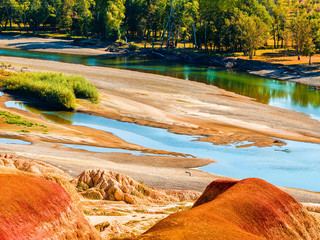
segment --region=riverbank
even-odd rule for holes
[[[284,65],[279,63],[265,62],[252,60],[248,60],[240,58],[235,58],[227,57],[229,58],[217,57],[212,57],[210,61],[211,65],[220,66],[227,68],[247,72],[251,74],[256,75],[263,77],[275,79],[283,81],[289,81],[303,84],[315,87],[317,89],[320,85],[320,64],[316,63],[310,66],[306,64],[300,64]]]
[[[73,40],[68,40],[56,38],[43,38],[35,37],[15,36],[9,35],[5,36],[6,35],[0,37],[0,48],[4,48],[21,50],[38,51],[54,53],[59,53],[81,55],[88,55],[93,56],[106,55],[111,57],[113,56],[117,56],[121,53],[111,53],[106,51],[106,47],[101,46],[96,48],[79,46],[75,45]]]
[[[126,56],[137,56],[151,58],[155,57],[167,61],[189,63],[206,64],[210,66],[217,66],[247,72],[251,74],[284,81],[290,81],[312,86],[316,88],[320,87],[320,57],[314,57],[315,63],[311,66],[304,64],[299,64],[299,61],[294,61],[291,57],[279,58],[255,57],[259,60],[248,60],[243,57],[229,57],[209,56],[208,54],[194,53],[183,51],[176,54],[171,51],[161,50],[143,49],[136,51],[131,51],[127,49],[119,48],[106,44],[91,44],[85,41],[79,42],[72,40],[68,40],[56,38],[45,38],[18,36],[0,36],[0,48],[56,53],[80,55],[101,56],[115,57]],[[305,63],[306,59],[300,62]]]

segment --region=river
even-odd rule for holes
[[[174,134],[162,129],[142,126],[79,113],[52,112],[36,109],[19,102],[6,102],[7,107],[17,108],[38,114],[47,120],[55,123],[85,126],[110,132],[126,141],[150,148],[191,154],[197,157],[211,158],[219,162],[200,169],[220,175],[238,178],[259,177],[277,185],[316,191],[320,191],[320,162],[319,158],[320,144],[315,144],[290,141],[284,140],[288,144],[283,147],[275,147],[259,148],[255,147],[245,148],[236,148],[237,144],[226,146],[215,146],[209,143],[194,141],[196,137]],[[104,66],[120,68],[172,76],[188,80],[202,82],[212,85],[243,95],[251,97],[262,103],[308,114],[315,119],[320,119],[320,98],[319,91],[312,90],[307,86],[290,82],[280,81],[258,77],[243,73],[228,71],[217,68],[209,68],[205,66],[193,66],[174,63],[166,63],[162,61],[133,58],[113,58],[46,53],[32,52],[16,50],[5,50],[1,49],[0,55],[34,58],[99,66]],[[68,147],[77,148],[93,151],[108,151],[108,149],[95,149],[79,145],[73,146],[68,144]]]

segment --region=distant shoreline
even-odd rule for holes
[[[117,57],[134,56],[148,58],[156,58],[168,61],[179,62],[188,64],[202,64],[210,66],[217,66],[238,71],[246,72],[250,74],[282,81],[289,81],[308,85],[318,90],[320,89],[320,64],[315,64],[311,66],[302,64],[298,65],[286,65],[275,63],[264,62],[255,60],[245,60],[240,58],[213,56],[209,56],[205,54],[184,52],[176,55],[174,52],[167,52],[163,49],[158,49],[154,50],[150,49],[143,49],[135,51],[131,50],[113,48],[112,46],[100,45],[95,46],[91,45],[86,46],[86,42],[76,44],[73,40],[69,40],[54,38],[27,37],[23,36],[2,35],[0,38],[0,48],[8,49],[23,50],[42,52],[68,54],[79,55],[96,56]]]

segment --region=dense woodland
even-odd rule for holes
[[[163,47],[176,48],[178,44],[183,46],[187,43],[192,43],[193,48],[197,49],[233,52],[242,51],[251,58],[257,49],[270,47],[287,49],[293,47],[298,56],[303,55],[311,55],[320,48],[320,0],[307,0],[303,1],[293,0],[0,0],[0,25],[1,31],[9,31],[13,29],[34,33],[45,32],[60,33],[102,40],[144,41],[152,44],[156,42]]]

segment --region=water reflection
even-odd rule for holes
[[[112,58],[104,56],[85,56],[51,53],[35,52],[16,50],[0,49],[0,55],[24,57],[41,59],[90,65],[99,66],[107,66],[116,68],[129,69],[144,72],[152,73],[200,82],[216,86],[223,89],[256,99],[258,102],[296,111],[301,112],[320,118],[320,113],[318,109],[320,106],[320,95],[319,91],[314,90],[307,86],[290,82],[268,79],[251,75],[245,73],[228,71],[217,68],[209,68],[206,66],[199,66],[180,64],[173,62],[169,62],[139,58],[130,58],[122,57]]]
[[[8,101],[4,104],[9,108],[14,108],[22,110],[25,110],[29,112],[40,116],[44,119],[50,122],[60,124],[70,124],[74,123],[72,121],[57,115],[52,112],[48,111],[44,108],[40,106],[34,106],[33,104],[21,102],[19,101]],[[71,112],[67,112],[61,111],[60,113],[65,115],[66,116],[72,117],[73,113]]]

